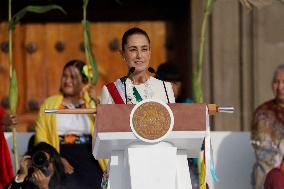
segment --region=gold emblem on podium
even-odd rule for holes
[[[132,111],[131,116],[131,128],[135,135],[140,139],[146,142],[158,142],[165,138],[168,133],[172,130],[173,124],[173,117],[171,109],[165,104],[161,102],[153,100],[145,100],[136,105]]]

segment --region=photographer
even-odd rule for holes
[[[11,181],[6,187],[6,189],[42,189],[71,188],[65,185],[66,177],[63,165],[60,159],[60,156],[56,150],[50,145],[44,142],[41,142],[25,155],[21,161],[20,165],[20,169],[14,180]]]

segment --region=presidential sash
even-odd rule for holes
[[[113,99],[115,104],[125,104],[126,101],[125,96],[125,87],[126,77],[122,77],[114,82],[107,84],[106,86],[109,92]],[[133,103],[132,101],[131,101],[134,97],[135,101],[136,102],[139,102],[143,100],[141,96],[135,86],[133,86],[132,89],[132,93],[133,97],[132,96],[128,96],[126,95],[128,99],[126,99],[130,101]]]

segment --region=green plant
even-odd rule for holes
[[[91,34],[90,36],[89,22],[86,17],[87,17],[87,8],[89,0],[83,0],[83,18],[82,22],[83,28],[84,41],[86,60],[87,64],[92,68],[92,77],[89,78],[89,82],[90,80],[92,84],[96,84],[99,75],[98,68],[95,57],[92,51]]]
[[[37,13],[39,14],[47,12],[51,10],[57,9],[66,14],[66,13],[63,8],[57,5],[35,6],[27,6],[21,10],[12,17],[11,4],[11,0],[9,0],[8,21],[8,37],[9,49],[8,58],[10,74],[9,98],[9,101],[11,114],[15,115],[16,113],[17,106],[18,102],[18,85],[17,81],[16,72],[13,66],[12,46],[13,42],[12,34],[14,29],[15,29],[16,24],[24,17],[27,12]],[[15,173],[19,168],[19,164],[17,147],[16,132],[16,125],[12,125],[13,146],[13,151],[15,162]]]
[[[204,13],[202,21],[200,37],[200,41],[198,53],[198,62],[195,66],[193,70],[192,87],[193,85],[193,98],[194,102],[199,103],[203,102],[203,95],[201,81],[202,83],[202,68],[204,53],[205,40],[206,30],[208,18],[212,12],[215,0],[206,0],[206,4],[204,9]]]

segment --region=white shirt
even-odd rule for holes
[[[58,134],[59,135],[73,134],[77,135],[90,134],[90,125],[91,125],[89,116],[85,114],[57,114],[56,117],[56,122]]]
[[[170,103],[174,103],[175,101],[174,93],[173,92],[171,83],[167,82],[165,82],[166,90],[164,88],[163,82],[153,77],[150,77],[145,83],[137,85],[133,85],[130,80],[131,79],[127,79],[126,84],[126,92],[128,100],[128,104],[132,103],[134,104],[136,103],[132,100],[133,101],[129,101],[134,98],[133,94],[133,86],[136,86],[135,87],[141,96],[143,100],[146,99],[153,99],[160,100],[166,103],[168,103],[166,92],[167,92],[169,100]],[[114,104],[114,101],[111,96],[106,86],[103,86],[101,97],[101,104]],[[125,97],[124,86],[122,85],[123,90],[121,90],[120,94],[124,101],[125,101]],[[118,80],[114,83],[118,84]]]

